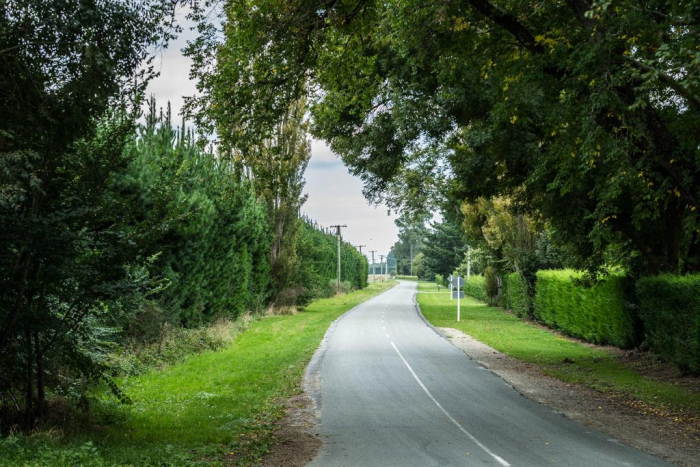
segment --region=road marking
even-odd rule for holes
[[[509,463],[491,451],[469,432],[448,413],[444,408],[434,397],[425,386],[401,353],[394,343],[390,341],[391,344],[403,362],[420,386],[428,396],[450,421],[462,431],[467,437],[504,467],[510,467]]]

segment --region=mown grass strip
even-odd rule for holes
[[[697,417],[700,413],[700,395],[675,385],[651,379],[627,368],[616,359],[614,355],[602,348],[594,348],[560,336],[520,319],[495,307],[490,307],[470,296],[461,301],[461,322],[456,322],[456,300],[450,300],[449,293],[419,293],[417,299],[423,314],[434,326],[458,329],[501,352],[523,361],[540,365],[546,373],[566,382],[580,383],[605,392],[611,392],[636,399],[651,407],[664,412],[671,410],[676,416]],[[436,284],[420,282],[419,291],[436,292]]]
[[[228,456],[243,463],[252,462],[260,456],[270,444],[273,424],[284,413],[279,401],[297,392],[304,369],[317,347],[331,322],[355,306],[391,287],[394,283],[384,282],[343,296],[315,301],[304,311],[295,315],[267,317],[256,321],[227,348],[189,356],[184,361],[160,371],[152,371],[123,382],[123,388],[133,401],[133,405],[122,405],[108,395],[102,395],[98,418],[105,425],[89,433],[83,433],[66,444],[48,445],[44,439],[33,454],[30,441],[23,440],[24,455],[17,450],[9,453],[16,459],[16,466],[35,458],[37,465],[49,465],[41,459],[49,459],[73,449],[78,457],[89,450],[91,462],[85,465],[187,465],[200,461],[209,462]],[[85,442],[93,443],[89,449],[85,449]]]

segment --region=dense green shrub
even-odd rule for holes
[[[499,277],[497,272],[492,266],[488,266],[485,270],[483,275],[484,279],[484,291],[486,296],[488,300],[489,305],[497,305],[500,297],[499,292]]]
[[[508,274],[501,277],[501,292],[498,298],[497,303],[498,306],[508,309],[510,309],[509,302],[509,284],[507,278]]]
[[[521,318],[528,318],[532,317],[532,299],[530,295],[529,288],[526,280],[520,272],[514,272],[504,276],[503,281],[503,306],[508,309]]]
[[[617,274],[610,275],[591,287],[587,287],[580,282],[583,273],[571,270],[544,270],[537,273],[537,281],[534,303],[534,315],[543,322],[570,335],[598,344],[610,344],[624,348],[632,347],[636,342],[638,322],[627,302],[627,277]]]
[[[473,297],[483,301],[488,301],[488,296],[486,295],[485,284],[485,278],[480,275],[471,275],[469,281],[465,280],[465,284],[463,288],[465,294]]]
[[[447,280],[443,275],[437,274],[436,274],[434,279],[435,283],[439,285],[444,286],[447,284]]]
[[[649,344],[652,350],[664,359],[677,364],[682,370],[700,375],[700,275],[681,276],[666,274],[652,277],[644,277],[638,281],[636,288],[641,317]]]

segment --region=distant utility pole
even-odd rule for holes
[[[346,228],[346,225],[333,225],[329,227],[336,229],[337,243],[337,291],[340,292],[341,270],[341,228]]]
[[[383,275],[384,264],[383,260],[384,260],[385,255],[379,255],[380,257],[380,275]]]
[[[365,245],[357,245],[356,247],[358,248],[360,253],[362,253],[362,248],[367,246]]]
[[[413,242],[410,242],[410,275],[413,276]]]
[[[374,254],[378,251],[374,250],[371,250],[370,252],[372,256],[372,266],[373,282],[376,282],[376,272]]]

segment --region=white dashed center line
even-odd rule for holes
[[[484,451],[504,467],[510,467],[509,463],[494,453],[484,445],[451,416],[444,408],[434,397],[425,386],[401,353],[394,343],[390,341],[391,344],[407,368],[423,390],[428,396],[452,423],[456,426],[471,440]]]

